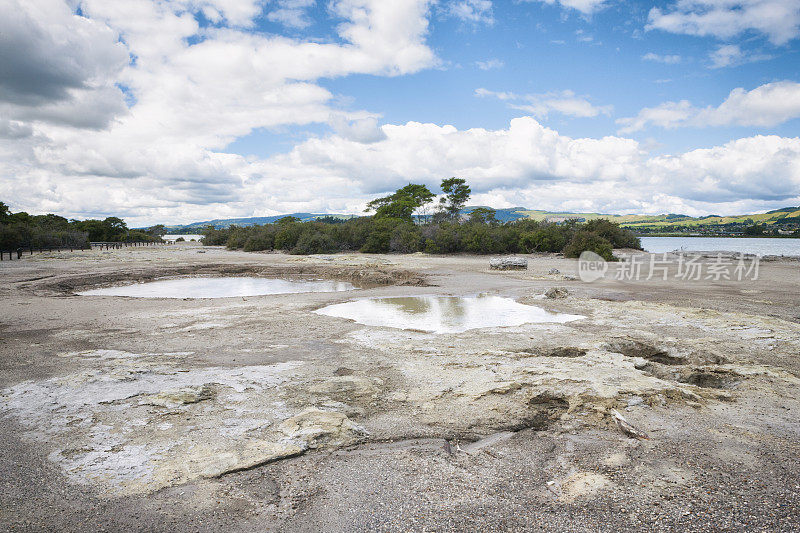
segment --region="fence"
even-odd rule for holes
[[[69,251],[90,249],[116,249],[126,247],[133,247],[164,244],[165,243],[139,241],[133,242],[90,242],[88,248],[85,246],[68,246],[46,247],[22,247],[11,250],[0,250],[0,261],[5,260],[6,253],[11,261],[15,255],[17,259],[21,259],[25,252],[32,256],[34,252],[42,253],[43,252],[69,250]]]

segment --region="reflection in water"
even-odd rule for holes
[[[353,290],[355,288],[351,283],[325,280],[312,280],[294,281],[282,279],[273,279],[250,277],[195,277],[148,282],[129,285],[89,290],[77,293],[83,295],[125,296],[148,298],[215,298],[313,292],[333,292]]]
[[[495,296],[481,295],[476,297],[430,296],[363,299],[325,307],[315,312],[324,315],[351,319],[359,323],[372,326],[384,326],[440,333],[455,333],[478,328],[504,326],[516,326],[527,323],[562,323],[584,318],[579,315],[557,314],[548,312],[541,308],[518,303],[511,299]]]

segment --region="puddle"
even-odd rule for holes
[[[146,298],[217,298],[315,292],[334,292],[354,290],[352,283],[327,280],[293,280],[250,277],[194,277],[156,281],[82,291],[76,294],[83,295],[122,296]]]
[[[538,307],[521,304],[509,298],[487,295],[471,297],[431,296],[378,298],[357,300],[325,307],[314,312],[324,315],[350,319],[362,324],[372,326],[384,326],[402,329],[423,331],[435,333],[456,333],[479,328],[506,326],[517,326],[528,323],[563,323],[583,318],[583,316],[551,313]]]

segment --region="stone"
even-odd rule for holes
[[[527,270],[527,259],[513,256],[509,256],[505,257],[495,258],[490,259],[490,269],[497,270]]]
[[[365,430],[353,422],[344,414],[333,411],[326,411],[315,408],[309,408],[297,415],[285,420],[280,424],[278,429],[286,435],[290,440],[310,448],[317,448],[324,445],[343,446],[353,444],[366,434]]]
[[[162,391],[156,394],[146,396],[138,403],[141,405],[150,405],[168,408],[172,408],[184,405],[196,403],[213,398],[213,391],[209,385],[205,385],[198,387],[185,387],[172,390]]]
[[[644,403],[644,399],[640,396],[634,396],[630,398],[629,398],[627,402],[627,407],[632,407]]]
[[[545,292],[545,297],[551,299],[561,299],[565,298],[569,295],[569,291],[563,287],[552,287]]]

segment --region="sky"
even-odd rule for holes
[[[133,226],[300,212],[359,213],[368,201],[409,183],[425,183],[436,193],[443,177],[464,177],[474,191],[470,204],[580,212],[624,213],[740,214],[800,205],[800,0],[349,0],[0,0],[0,201],[33,214],[54,213],[78,219],[120,216]]]

